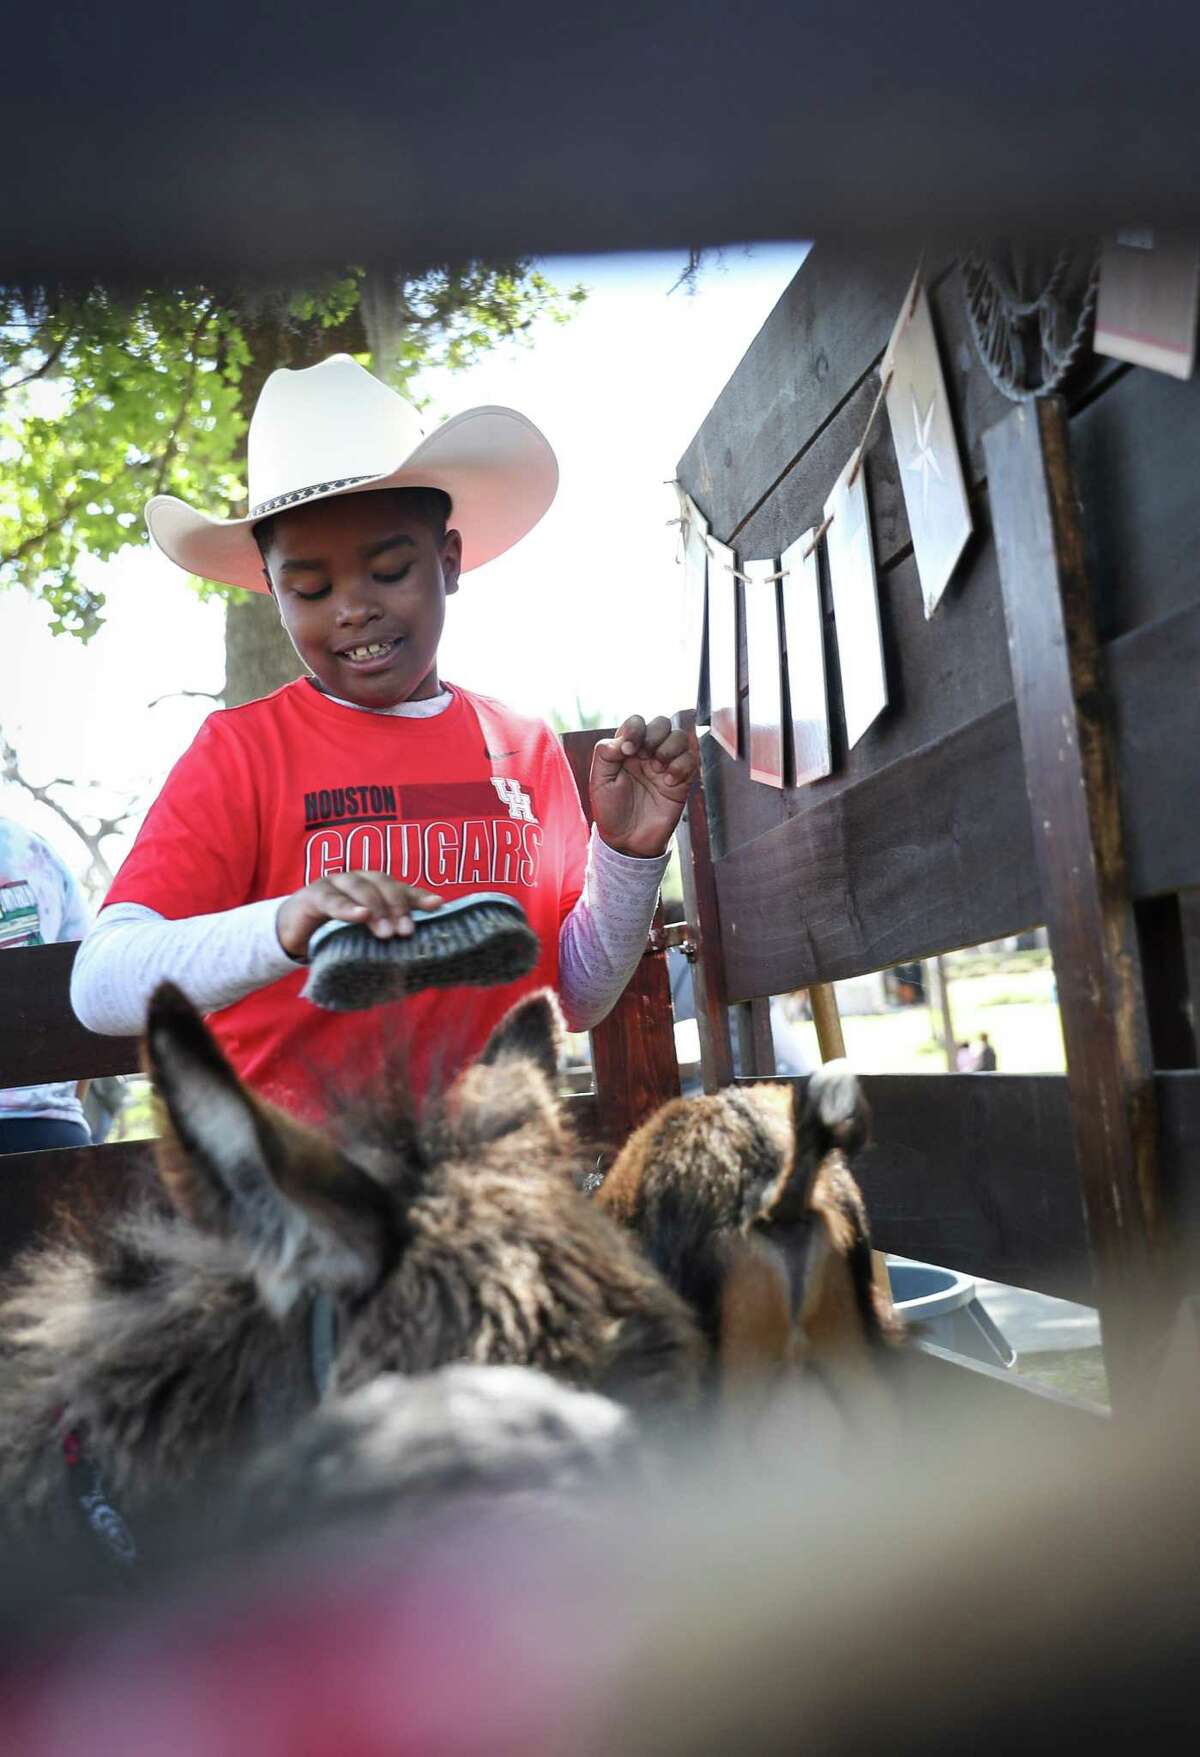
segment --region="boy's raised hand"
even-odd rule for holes
[[[404,937],[413,933],[412,911],[433,911],[441,907],[442,898],[378,873],[352,872],[329,875],[293,894],[281,904],[276,917],[276,934],[285,952],[294,959],[303,959],[307,954],[309,938],[318,926],[331,919],[366,926],[379,938]]]
[[[594,749],[589,780],[591,805],[596,827],[603,840],[617,851],[631,856],[650,857],[665,853],[683,810],[698,765],[685,733],[673,730],[667,717],[659,716],[648,723],[639,715],[629,716],[612,739],[598,741]]]

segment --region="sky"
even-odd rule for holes
[[[576,705],[615,721],[629,713],[671,712],[684,705],[679,662],[680,569],[675,560],[675,464],[801,262],[805,244],[729,248],[706,258],[695,292],[675,287],[686,261],[682,253],[547,260],[543,270],[562,289],[582,281],[590,297],[568,324],[538,323],[527,345],[498,350],[467,371],[428,373],[418,387],[433,400],[427,421],[488,402],[514,406],[541,426],[557,452],[561,474],[558,497],[539,527],[506,555],[467,576],[449,606],[440,662],[442,677],[499,697],[520,711],[576,719]],[[88,798],[108,812],[136,795],[143,811],[209,711],[223,680],[222,606],[199,601],[180,571],[143,545],[88,573],[108,596],[107,626],[88,644],[49,635],[47,611],[16,591],[0,593],[0,726],[20,752],[24,772],[38,785],[59,776],[88,787]],[[0,812],[43,834],[80,873],[88,857],[68,828],[21,789],[0,782]],[[115,865],[125,844],[114,838],[106,852]]]

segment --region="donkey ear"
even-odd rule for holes
[[[160,1176],[175,1207],[200,1229],[237,1240],[246,1248],[265,1299],[275,1310],[285,1310],[306,1287],[363,1288],[378,1278],[388,1247],[388,1211],[384,1191],[323,1138],[252,1095],[239,1081],[185,995],[166,983],[152,997],[144,1042],[144,1060],[169,1124],[158,1153]]]
[[[534,1061],[551,1080],[555,1076],[565,1034],[565,1028],[559,1006],[552,992],[546,988],[518,1001],[496,1027],[478,1060],[484,1064],[493,1064],[510,1056]]]
[[[523,999],[512,1008],[495,1029],[478,1060],[461,1073],[446,1094],[445,1117],[460,1148],[478,1147],[522,1129],[535,1128],[545,1145],[558,1144],[562,1127],[555,1087],[558,1054],[564,1033],[559,1007],[551,992],[543,989]]]

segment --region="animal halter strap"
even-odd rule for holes
[[[110,1561],[124,1571],[138,1560],[138,1548],[122,1515],[113,1507],[98,1466],[85,1449],[83,1428],[76,1427],[65,1431],[62,1436],[62,1454],[67,1469],[68,1493],[86,1528],[94,1537]]]
[[[309,1346],[312,1377],[317,1402],[322,1400],[330,1382],[336,1358],[337,1340],[337,1310],[332,1296],[324,1290],[318,1290],[313,1297],[309,1318]]]
[[[67,1492],[83,1524],[111,1562],[123,1572],[139,1559],[139,1550],[126,1521],[112,1503],[98,1465],[86,1450],[84,1427],[79,1425],[61,1432],[61,1451],[67,1474]],[[320,1403],[332,1378],[337,1342],[337,1311],[332,1295],[320,1290],[314,1296],[309,1313],[309,1359],[316,1401]]]

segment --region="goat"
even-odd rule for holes
[[[818,1068],[804,1087],[761,1084],[667,1104],[630,1137],[596,1193],[598,1205],[632,1230],[649,1258],[695,1313],[719,1376],[726,1386],[798,1366],[879,1413],[878,1384],[903,1327],[874,1276],[866,1208],[847,1162],[869,1133],[869,1112],[859,1083],[846,1061],[835,1061]]]

